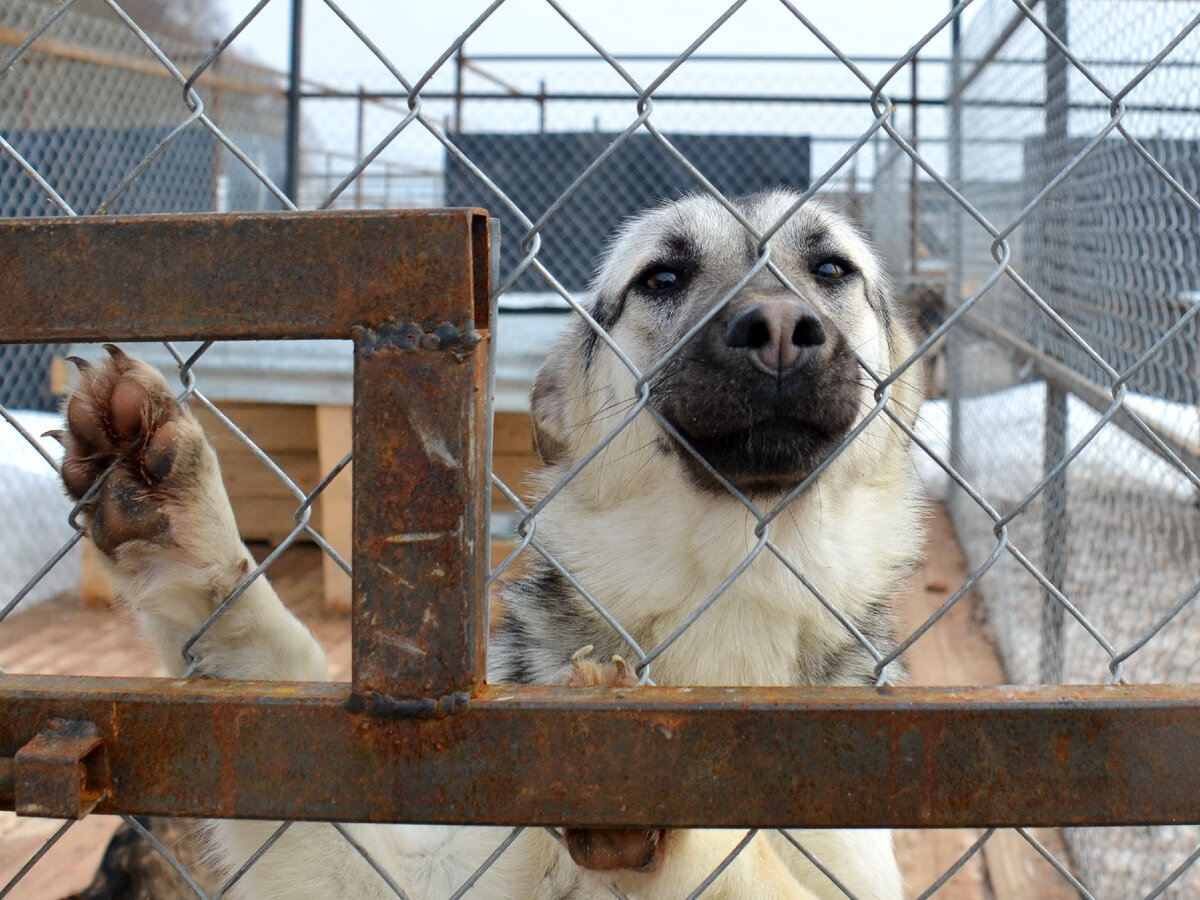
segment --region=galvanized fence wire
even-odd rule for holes
[[[961,174],[940,172],[895,124],[895,105],[887,94],[900,72],[971,4],[965,0],[937,22],[880,77],[871,77],[795,6],[783,4],[799,24],[860,82],[872,121],[809,186],[787,215],[764,233],[757,233],[720,189],[655,121],[655,95],[744,4],[735,3],[653,78],[638,78],[559,2],[547,4],[628,89],[636,114],[545,210],[525,209],[489,176],[487,161],[470,158],[425,107],[422,92],[505,1],[493,2],[416,80],[410,80],[346,11],[330,0],[326,4],[398,83],[407,100],[398,120],[323,197],[310,205],[329,209],[414,125],[439,143],[447,157],[466,170],[492,198],[521,254],[496,287],[502,296],[524,278],[539,282],[581,318],[634,377],[638,389],[618,422],[542,499],[528,506],[497,477],[494,483],[519,512],[519,543],[491,576],[500,577],[522,553],[536,552],[562,573],[631,650],[642,683],[652,683],[653,663],[765,553],[779,561],[874,659],[877,684],[888,683],[891,667],[973,589],[1023,583],[1066,612],[1080,630],[1067,632],[1066,674],[1089,671],[1080,635],[1099,651],[1112,680],[1128,678],[1127,663],[1154,649],[1165,632],[1182,630],[1200,585],[1193,573],[1160,593],[1171,598],[1169,607],[1124,629],[1099,614],[1089,593],[1064,583],[1038,554],[1037,516],[1060,480],[1082,470],[1081,462],[1123,420],[1149,443],[1170,476],[1200,488],[1199,476],[1162,436],[1162,424],[1130,388],[1164,383],[1161,365],[1195,329],[1200,293],[1150,325],[1133,351],[1117,357],[1118,338],[1081,328],[1039,272],[1022,273],[1041,261],[1027,236],[1044,232],[1058,197],[1111,162],[1116,148],[1127,148],[1148,168],[1150,184],[1165,185],[1177,223],[1200,213],[1200,204],[1165,146],[1138,124],[1135,96],[1166,76],[1189,72],[1171,62],[1191,63],[1199,17],[1171,20],[1165,41],[1149,41],[1133,74],[1074,50],[1077,31],[1064,43],[1044,21],[1042,8],[1020,3],[979,3],[963,46],[986,41],[989,27],[1013,27],[1013,35],[992,61],[977,57],[980,75],[964,91],[963,119],[985,115],[997,83],[988,67],[1027,73],[1032,51],[1046,45],[1065,62],[1074,89],[1093,88],[1105,109],[1084,111],[1098,119],[1074,130],[1057,157],[1032,145],[1024,148],[1028,159],[1045,156],[1018,203]],[[770,238],[803,203],[829,189],[864,148],[886,136],[889,145],[924,173],[924,190],[937,190],[962,231],[964,247],[982,245],[985,254],[963,251],[972,274],[950,288],[950,314],[896,372],[878,373],[860,360],[863,377],[875,385],[875,406],[823,465],[770,510],[761,510],[703,458],[655,406],[648,380],[671,361],[753,276],[768,270],[797,296],[803,296],[771,260]],[[538,513],[640,415],[650,416],[744,506],[754,524],[752,549],[665,640],[645,648],[537,537]],[[696,189],[714,198],[748,230],[760,249],[752,269],[703,319],[647,370],[638,366],[540,257],[543,233],[635,136],[646,136],[684,170]],[[986,538],[967,538],[972,574],[936,612],[892,649],[875,647],[771,538],[771,524],[879,416],[909,435],[954,485],[948,498],[961,534],[983,533]],[[970,341],[964,326],[975,316],[990,320],[1067,361],[1097,381],[1110,396],[1097,416],[1061,447],[1058,457],[1014,493],[998,487],[981,460],[959,445],[947,456],[909,427],[891,399],[889,386],[946,340]],[[230,45],[267,5],[261,1],[213,48],[191,64],[131,18],[115,0],[105,0],[120,25],[101,28],[107,42],[133,41],[150,54],[179,92],[161,126],[114,169],[115,180],[83,205],[63,198],[36,153],[11,134],[0,135],[0,150],[41,199],[63,215],[155,206],[137,190],[202,128],[277,207],[297,207],[281,190],[279,168],[242,149],[243,140],[206,107],[203,76],[226,59]],[[312,504],[351,459],[346,458],[311,491],[302,489],[199,390],[192,368],[207,347],[186,359],[169,346],[180,367],[181,399],[207,408],[297,499],[293,528],[181,649],[184,657],[216,620],[299,538],[314,540],[347,573],[349,566],[310,523]],[[1164,852],[1142,854],[1146,861],[1132,883],[1148,898],[1186,890],[1196,857],[1194,834],[1189,829]],[[29,34],[0,65],[1,75],[35,56],[37,39],[85,20],[69,0],[53,8],[17,5]],[[1078,870],[1100,885],[1095,896],[1122,894],[1107,851],[1097,850],[1091,833],[1071,837]],[[52,572],[83,534],[76,529],[0,610],[0,623]],[[961,368],[949,386],[961,420],[985,422],[988,412]],[[344,826],[334,826],[399,898],[405,890]],[[1093,896],[1072,872],[1022,828],[1020,835],[1083,896]],[[932,896],[987,843],[989,830],[920,897]],[[463,896],[521,833],[517,828],[452,896]],[[288,829],[286,822],[214,897],[224,896]],[[206,896],[163,845],[134,820],[128,822],[185,877],[198,897]],[[756,834],[753,830],[691,894],[698,897]],[[55,462],[9,410],[0,413],[53,467]],[[1009,643],[1006,661],[1018,678],[1028,678],[1029,666]],[[1079,19],[1098,29],[1101,18],[1071,3]],[[817,867],[821,864],[787,830],[780,833]],[[3,897],[40,858],[40,850],[3,890]],[[31,203],[7,214],[26,215],[46,207]],[[1173,288],[1196,288],[1176,272]],[[1170,854],[1183,861],[1164,878]],[[996,622],[1013,611],[992,604]],[[1029,142],[1041,132],[1031,123]]]
[[[973,203],[967,211],[986,231],[961,225],[963,291],[996,273],[984,250],[1011,246],[1011,267],[975,311],[985,326],[982,338],[966,332],[946,383],[959,417],[953,451],[962,472],[1005,515],[985,523],[964,492],[951,491],[948,502],[970,563],[995,566],[980,587],[1013,680],[1093,680],[1106,667],[1113,681],[1187,681],[1194,653],[1193,600],[1198,592],[1194,498],[1198,484],[1194,451],[1196,387],[1194,282],[1178,265],[1191,252],[1196,204],[1194,113],[1188,98],[1197,73],[1197,16],[1187,4],[1122,5],[1068,3],[1066,41],[1059,39],[1046,6],[990,4],[965,38],[961,115],[964,150],[956,184]],[[1194,828],[1068,830],[1074,862],[1095,895],[1188,896],[1195,892]],[[1064,369],[1080,373],[1098,389],[1076,395],[1062,379]],[[1010,552],[997,562],[992,531],[1003,520]],[[1016,453],[995,435],[1018,436]]]

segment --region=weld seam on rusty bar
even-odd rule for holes
[[[352,693],[346,704],[346,711],[356,714],[365,714],[377,719],[436,718],[463,712],[470,706],[471,698],[469,694],[461,692],[441,697],[400,700],[375,692],[370,692],[366,695]]]
[[[463,710],[466,698],[483,683],[486,650],[487,502],[490,496],[487,430],[490,419],[488,381],[493,346],[476,327],[475,316],[486,322],[491,319],[489,229],[486,217],[472,216],[464,278],[441,286],[465,313],[453,320],[423,320],[407,315],[375,328],[353,328],[354,354],[353,580],[351,669],[356,705],[378,718],[439,717]]]

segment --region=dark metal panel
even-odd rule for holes
[[[624,691],[486,687],[465,711],[438,718],[384,720],[347,711],[348,685],[289,685],[7,676],[0,698],[0,756],[11,756],[54,717],[85,718],[97,727],[107,750],[112,785],[96,812],[363,820],[647,826],[978,826],[1200,822],[1200,772],[1193,751],[1200,741],[1200,689],[1170,686],[931,689],[642,688]]]
[[[401,315],[414,322],[450,321],[460,327],[487,328],[486,285],[476,284],[477,253],[485,251],[486,215],[478,209],[428,211],[325,212],[12,219],[0,221],[0,343],[16,343],[203,338],[347,338],[354,326],[377,326]]]

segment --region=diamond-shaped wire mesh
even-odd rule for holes
[[[497,458],[497,535],[497,577],[543,555],[612,627],[611,640],[648,681],[682,634],[758,566],[782,564],[870,660],[870,681],[888,682],[980,595],[1009,681],[1190,682],[1200,633],[1192,597],[1200,591],[1199,247],[1200,243],[1200,16],[1183,0],[1059,0],[1039,4],[986,0],[932,13],[892,53],[860,56],[837,23],[789,4],[737,5],[690,25],[666,54],[618,55],[619,31],[587,8],[539,5],[521,29],[550,35],[555,55],[486,52],[529,10],[513,1],[494,3],[473,20],[458,12],[431,67],[396,55],[375,17],[349,6],[310,4],[307,28],[348,35],[356,48],[358,73],[305,81],[293,198],[287,198],[287,75],[255,63],[237,36],[284,0],[235,10],[242,19],[215,48],[154,31],[164,20],[116,2],[14,0],[0,10],[0,216],[464,205],[485,205],[503,220],[497,409],[522,416],[531,368],[573,316],[582,316],[627,368],[634,391],[607,423],[595,448],[539,501]],[[536,531],[540,512],[638,419],[688,443],[654,401],[654,376],[686,349],[690,335],[655,360],[634,359],[581,305],[608,234],[635,211],[687,192],[706,194],[739,216],[727,198],[781,185],[839,208],[867,226],[926,341],[903,369],[929,365],[935,401],[923,407],[913,459],[928,492],[948,507],[969,573],[934,606],[905,621],[896,649],[862,632],[770,535],[809,483],[762,509],[713,472],[747,509],[747,532],[729,572],[702,587],[676,627],[643,644]],[[346,584],[345,545],[321,516],[350,459],[280,440],[250,404],[313,408],[347,403],[350,354],[345,346],[128,347],[161,367],[206,423],[222,454],[242,454],[229,489],[248,498],[239,512],[244,538],[261,539],[260,564],[167,665],[193,674],[193,648],[257,578],[270,577],[285,592],[294,553],[328,557],[324,585]],[[33,617],[80,582],[75,513],[57,489],[57,448],[35,436],[55,425],[50,359],[72,353],[95,360],[98,348],[10,347],[0,350],[0,502],[24,523],[6,545],[0,612],[0,664],[18,671],[88,672],[87,644],[52,663],[20,648]],[[1072,829],[1062,838],[1025,831],[972,833],[936,873],[907,866],[910,896],[949,896],[1018,844],[1042,862],[1047,880],[1082,897],[1190,896],[1198,890],[1196,828]],[[174,876],[179,896],[224,897],[256,886],[278,845],[319,847],[336,866],[375,871],[374,897],[410,897],[412,875],[381,826],[245,825],[260,850],[217,874],[192,862],[153,824],[127,818],[108,851],[124,840]],[[30,827],[5,815],[0,825],[26,840],[0,859],[0,896],[19,897],[47,867],[32,844],[100,847],[106,835],[63,826]],[[533,841],[558,841],[557,832],[497,830],[429,890],[456,898],[508,876],[507,861]],[[822,896],[854,896],[800,834],[749,833],[711,875],[696,872],[695,897],[727,866],[765,841],[812,864]],[[891,396],[898,376],[860,362],[876,401],[870,416],[833,451],[832,460],[885,427],[910,430]],[[787,57],[766,58],[737,26],[747,16],[790,37]],[[767,249],[780,222],[744,223],[757,250],[753,270],[784,277]],[[344,627],[314,625],[334,645]],[[335,674],[345,675],[345,655],[333,652]],[[963,35],[952,58],[950,28]]]

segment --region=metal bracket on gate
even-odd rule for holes
[[[48,722],[44,729],[17,752],[11,763],[16,814],[23,816],[81,819],[92,811],[107,792],[109,784],[107,756],[102,738],[94,725],[86,720],[53,719]]]

